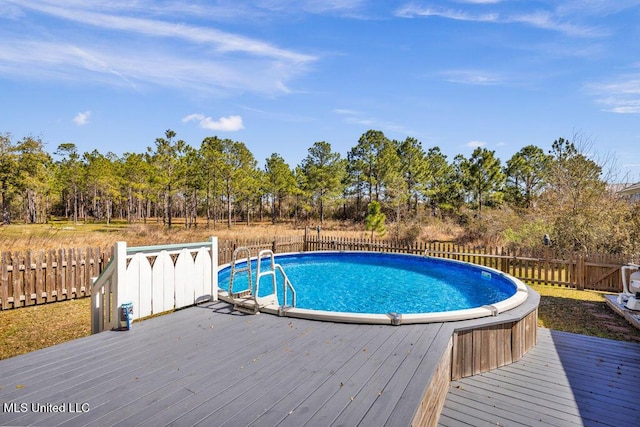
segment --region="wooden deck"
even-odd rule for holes
[[[130,332],[105,332],[10,359],[0,361],[0,425],[131,426],[135,425],[272,426],[353,426],[409,426],[421,405],[426,386],[451,340],[455,323],[391,326],[344,324],[262,315],[231,314],[227,303],[211,303],[133,324]],[[640,425],[640,345],[572,335],[539,329],[538,344],[518,362],[481,375],[452,382],[440,421],[440,426],[475,425]]]
[[[519,361],[496,370],[452,382],[447,397],[439,422],[440,426],[560,426],[640,426],[640,344],[621,342],[539,328],[538,344]]]
[[[409,425],[419,405],[430,375],[451,338],[452,326],[444,324],[389,326],[343,324],[284,318],[262,314],[255,316],[229,313],[229,305],[212,303],[133,324],[132,330],[124,332],[109,331],[0,362],[0,425],[80,425],[87,426],[180,425],[229,426],[252,425],[266,426],[283,425]],[[46,412],[47,405],[63,408],[64,413]]]

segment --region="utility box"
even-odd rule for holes
[[[133,303],[123,303],[119,310],[119,325],[118,330],[129,330],[133,316]]]

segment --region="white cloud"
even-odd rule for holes
[[[546,10],[538,10],[516,14],[508,10],[480,13],[476,12],[478,5],[492,5],[499,6],[500,1],[484,0],[468,0],[458,2],[469,4],[468,10],[464,9],[454,9],[443,7],[424,7],[413,4],[409,4],[396,10],[395,15],[403,18],[426,17],[436,17],[460,21],[483,22],[499,24],[523,24],[545,30],[560,32],[570,36],[583,37],[600,37],[608,34],[600,28],[578,24],[566,21],[564,15],[556,9]]]
[[[471,140],[473,141],[470,141],[466,144],[465,145],[470,148],[479,148],[484,147],[486,146],[486,142],[475,140]]]
[[[607,82],[590,83],[585,86],[585,90],[596,97],[596,102],[604,106],[603,111],[621,114],[640,114],[640,75],[627,75],[620,76]]]
[[[140,18],[81,10],[81,8],[48,6],[39,2],[31,2],[23,0],[19,5],[53,16],[86,25],[112,30],[122,31],[141,35],[165,38],[181,39],[192,43],[205,44],[213,47],[219,52],[241,52],[295,62],[304,62],[314,60],[313,56],[298,53],[277,47],[263,41],[226,32],[212,28]]]
[[[500,16],[496,13],[476,14],[462,11],[443,8],[419,7],[413,5],[409,5],[396,11],[396,16],[407,18],[411,18],[416,16],[421,17],[430,17],[434,16],[448,19],[464,21],[487,22],[497,22]]]
[[[520,23],[532,26],[541,29],[560,32],[570,36],[583,37],[601,37],[608,34],[601,28],[578,25],[562,21],[556,14],[546,11],[538,11],[526,14],[510,16],[503,21],[505,23]]]
[[[242,117],[238,115],[233,115],[226,117],[220,117],[219,119],[215,120],[210,117],[207,117],[202,114],[195,113],[187,116],[181,120],[185,123],[192,121],[197,121],[200,127],[207,130],[224,131],[237,131],[244,128],[243,124]]]
[[[504,0],[456,0],[461,3],[480,4],[494,4],[502,2]]]
[[[227,94],[231,91],[276,94],[290,93],[289,81],[308,71],[308,65],[317,60],[316,56],[281,47],[260,39],[217,29],[205,24],[194,25],[178,21],[175,14],[159,20],[161,9],[145,2],[135,5],[125,2],[91,2],[80,0],[63,3],[48,1],[21,0],[9,2],[22,12],[23,27],[29,27],[37,14],[47,15],[49,19],[58,19],[65,25],[52,25],[43,36],[38,32],[0,31],[0,74],[22,79],[28,78],[78,81],[131,87],[137,89],[152,85],[222,94]],[[108,37],[94,38],[95,31],[86,30],[99,29],[110,33]],[[146,6],[154,6],[151,13]]]
[[[450,70],[442,73],[447,81],[454,83],[459,83],[473,85],[495,85],[503,83],[504,79],[500,76],[496,74],[477,70]]]
[[[86,125],[89,121],[89,119],[91,115],[91,111],[86,111],[84,112],[79,112],[73,119],[73,121],[76,125],[81,126]]]
[[[49,79],[90,82],[135,88],[153,85],[220,94],[244,91],[269,94],[287,93],[285,83],[303,70],[295,67],[283,67],[281,63],[267,59],[248,56],[231,61],[176,52],[164,51],[160,48],[145,53],[129,46],[107,47],[22,40],[8,40],[0,39],[0,73],[12,75],[22,78]]]

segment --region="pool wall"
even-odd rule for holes
[[[529,296],[524,303],[507,312],[502,313],[495,317],[476,319],[458,322],[443,323],[443,330],[437,339],[444,341],[439,344],[434,341],[433,348],[446,349],[441,353],[435,350],[433,356],[434,364],[425,375],[425,389],[416,393],[422,393],[421,403],[413,417],[412,426],[436,426],[448,392],[451,381],[493,370],[520,360],[537,342],[537,322],[540,297],[535,291],[529,289]]]
[[[409,257],[414,257],[418,259],[430,259],[440,263],[444,262],[452,264],[468,266],[474,269],[504,278],[512,282],[517,290],[510,298],[488,305],[467,309],[425,313],[410,314],[396,313],[378,314],[328,311],[289,307],[282,309],[275,307],[263,307],[261,311],[282,316],[316,320],[349,323],[385,324],[394,325],[457,321],[487,317],[493,317],[518,306],[526,301],[529,293],[527,286],[518,279],[495,269],[461,261],[406,254],[388,254]],[[354,253],[359,254],[372,252],[358,251],[317,251],[311,253],[344,254]],[[230,301],[225,290],[219,293],[221,300]],[[284,253],[276,255],[276,259],[281,256],[306,254],[302,253]],[[229,268],[230,264],[226,264],[219,267],[219,271]]]

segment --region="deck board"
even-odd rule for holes
[[[232,312],[226,303],[212,303],[137,323],[127,332],[109,331],[6,360],[0,361],[0,425],[48,425],[67,426],[140,425],[264,426],[335,425],[409,425],[433,371],[453,333],[453,324],[405,325],[399,327],[332,323],[263,315],[252,316]],[[539,329],[538,344],[517,363],[451,383],[439,426],[537,425],[563,426],[602,425],[640,425],[640,409],[636,403],[640,392],[640,345]],[[6,412],[6,403],[89,403],[89,413]]]
[[[640,344],[616,341],[561,332],[540,328],[538,332],[538,344],[521,359],[513,364],[482,374],[452,382],[439,423],[440,426],[491,425],[619,426],[624,425],[640,425],[640,408],[637,403],[640,392]]]
[[[352,422],[356,424],[372,412],[372,408],[397,425],[408,425],[422,396],[403,396],[403,390],[414,381],[421,383],[415,389],[424,388],[427,379],[414,376],[440,341],[434,339],[441,334],[451,336],[452,328],[441,324],[401,326],[342,324],[285,318],[262,314],[255,316],[233,313],[225,302],[212,304],[178,311],[168,315],[134,323],[130,331],[109,331],[0,362],[0,402],[27,403],[89,403],[90,411],[86,413],[0,412],[0,425],[56,425],[60,426],[147,425],[292,425]]]

